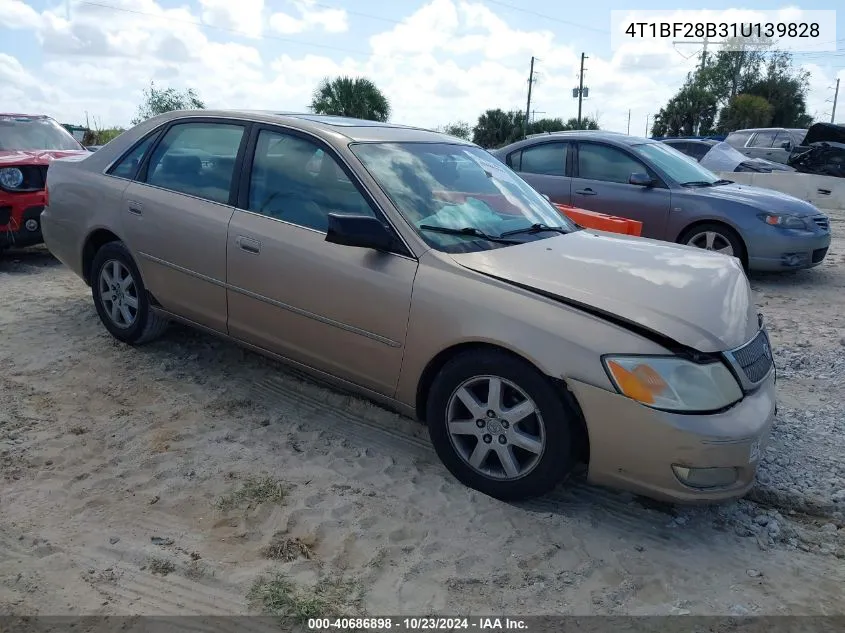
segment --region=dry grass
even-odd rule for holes
[[[257,478],[251,477],[244,482],[241,488],[220,498],[217,503],[217,508],[223,511],[246,505],[250,506],[265,503],[284,503],[288,492],[282,482],[271,477]]]
[[[298,624],[304,624],[309,618],[320,617],[337,617],[361,615],[360,600],[357,596],[357,588],[356,583],[340,579],[322,580],[313,587],[308,589],[297,587],[282,572],[270,577],[261,577],[253,585],[247,597],[251,607],[259,610],[264,614],[290,618]]]
[[[297,537],[288,537],[278,531],[274,536],[270,544],[262,550],[262,554],[265,558],[290,562],[300,558],[311,559],[313,556],[313,541],[309,542],[303,540]]]

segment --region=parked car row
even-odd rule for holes
[[[666,235],[677,209],[705,199],[712,210],[750,193],[730,194],[700,167],[665,145],[603,134],[551,137],[506,148],[503,159],[533,180],[534,188],[498,159],[469,142],[417,128],[335,117],[230,111],[168,113],[142,123],[98,151],[53,162],[46,178],[50,201],[41,218],[48,249],[91,287],[93,302],[104,326],[117,340],[138,345],[162,335],[170,319],[187,323],[294,365],[426,422],[434,447],[448,469],[464,484],[501,499],[520,499],[545,493],[565,478],[578,461],[587,463],[588,480],[678,502],[741,497],[750,487],[775,414],[775,370],[765,324],[755,308],[749,283],[738,258],[684,245],[579,229],[539,192],[553,182],[557,198],[590,195],[619,213],[639,194],[658,214],[642,214],[652,235]],[[807,207],[788,208],[770,217],[816,217]],[[778,223],[755,219],[776,236]]]
[[[726,182],[665,143],[604,132],[561,133],[532,137],[491,154],[464,140],[417,128],[337,117],[206,110],[170,113],[147,120],[93,153],[62,136],[46,138],[50,120],[7,115],[0,143],[37,130],[46,142],[67,144],[60,154],[14,150],[0,171],[0,185],[9,199],[40,191],[38,223],[50,251],[91,287],[93,303],[105,328],[121,342],[138,346],[162,335],[171,320],[192,325],[293,365],[425,422],[438,455],[458,480],[485,493],[506,500],[545,494],[584,461],[590,481],[678,502],[740,497],[750,488],[775,414],[775,367],[763,317],[757,312],[743,266],[776,270],[818,265],[831,239],[827,218],[811,205],[785,195]],[[569,220],[554,203],[627,217],[642,223],[643,238],[584,230]],[[42,181],[20,180],[35,159]]]

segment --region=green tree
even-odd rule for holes
[[[325,78],[318,86],[314,92],[310,107],[313,112],[317,114],[343,116],[384,122],[388,120],[391,112],[391,108],[388,99],[377,87],[373,82],[365,78],[353,78],[344,76],[333,79]]]
[[[469,123],[462,121],[458,121],[439,127],[436,131],[466,140],[471,140],[472,136],[472,128]]]
[[[152,81],[149,88],[145,89],[143,101],[138,107],[136,117],[132,120],[132,124],[136,125],[150,118],[170,111],[194,109],[205,109],[205,105],[194,90],[190,88],[184,91],[180,91],[173,88],[157,88]]]
[[[749,94],[740,94],[735,97],[720,111],[718,129],[725,132],[746,128],[767,127],[771,124],[773,108],[767,100],[760,96]]]
[[[587,130],[599,130],[599,125],[592,117],[582,117],[580,129],[578,123],[577,118],[573,117],[565,121],[561,118],[547,118],[539,119],[530,123],[528,127],[528,134],[534,134],[548,132],[566,131],[582,129]]]
[[[472,141],[482,147],[490,149],[501,147],[522,138],[523,134],[524,113],[518,110],[504,111],[500,109],[491,109],[481,114],[473,131]]]
[[[718,97],[692,75],[690,75],[682,88],[658,113],[655,117],[651,132],[655,136],[689,136],[697,132],[704,135],[712,133],[712,128],[718,112]]]
[[[747,87],[746,92],[763,98],[772,105],[772,115],[769,125],[775,127],[798,128],[810,127],[814,119],[807,113],[806,95],[809,89],[809,72],[794,68],[790,53],[778,52],[771,55],[765,66],[765,73],[761,73],[760,78]]]

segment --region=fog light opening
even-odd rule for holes
[[[34,219],[28,219],[24,224],[24,226],[28,231],[33,232],[37,230],[38,228],[38,221]]]
[[[731,467],[695,468],[676,465],[672,465],[673,472],[680,482],[687,486],[699,489],[719,488],[728,487],[736,483],[739,477],[739,472],[737,468]]]
[[[782,255],[782,264],[787,267],[794,267],[806,264],[809,258],[806,254],[800,253],[787,253]]]

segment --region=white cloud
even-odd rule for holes
[[[322,30],[328,33],[340,33],[349,30],[346,10],[334,8],[323,8],[316,6],[315,0],[290,0],[299,16],[298,17],[284,12],[276,12],[269,19],[270,28],[282,34],[294,34],[312,30]]]
[[[34,48],[40,44],[43,62],[27,68],[0,42],[0,109],[47,113],[67,122],[84,122],[86,111],[105,125],[128,125],[149,81],[179,89],[194,88],[210,107],[262,108],[304,111],[320,79],[339,75],[364,76],[373,80],[391,100],[394,121],[432,127],[460,119],[472,122],[487,108],[525,109],[529,56],[539,57],[531,107],[544,116],[570,118],[577,114],[577,101],[570,95],[577,82],[581,51],[538,19],[536,31],[515,28],[489,6],[474,0],[428,0],[399,23],[350,45],[332,41],[332,34],[348,29],[346,12],[296,0],[285,13],[272,16],[264,32],[309,33],[303,39],[369,51],[370,55],[312,54],[267,38],[244,39],[240,33],[257,36],[269,5],[262,0],[187,0],[178,8],[165,8],[156,0],[107,0],[121,11],[74,3],[69,22],[63,8],[38,12],[18,0],[0,0],[0,29],[10,26],[32,32]],[[652,117],[676,91],[697,59],[685,60],[671,44],[626,42],[607,57],[587,51],[585,83],[591,90],[582,111],[589,116],[600,110],[602,127],[625,132],[630,108],[632,133],[643,134],[647,114]],[[809,111],[820,116],[831,107],[833,72],[809,65],[812,75]],[[220,29],[201,26],[202,20]]]
[[[20,0],[0,0],[0,28],[21,29],[32,29],[36,28],[40,22],[39,14],[31,7]]]
[[[204,23],[219,28],[237,31],[253,38],[257,38],[261,36],[263,30],[264,16],[264,0],[211,0],[199,0],[202,8],[201,16]]]

